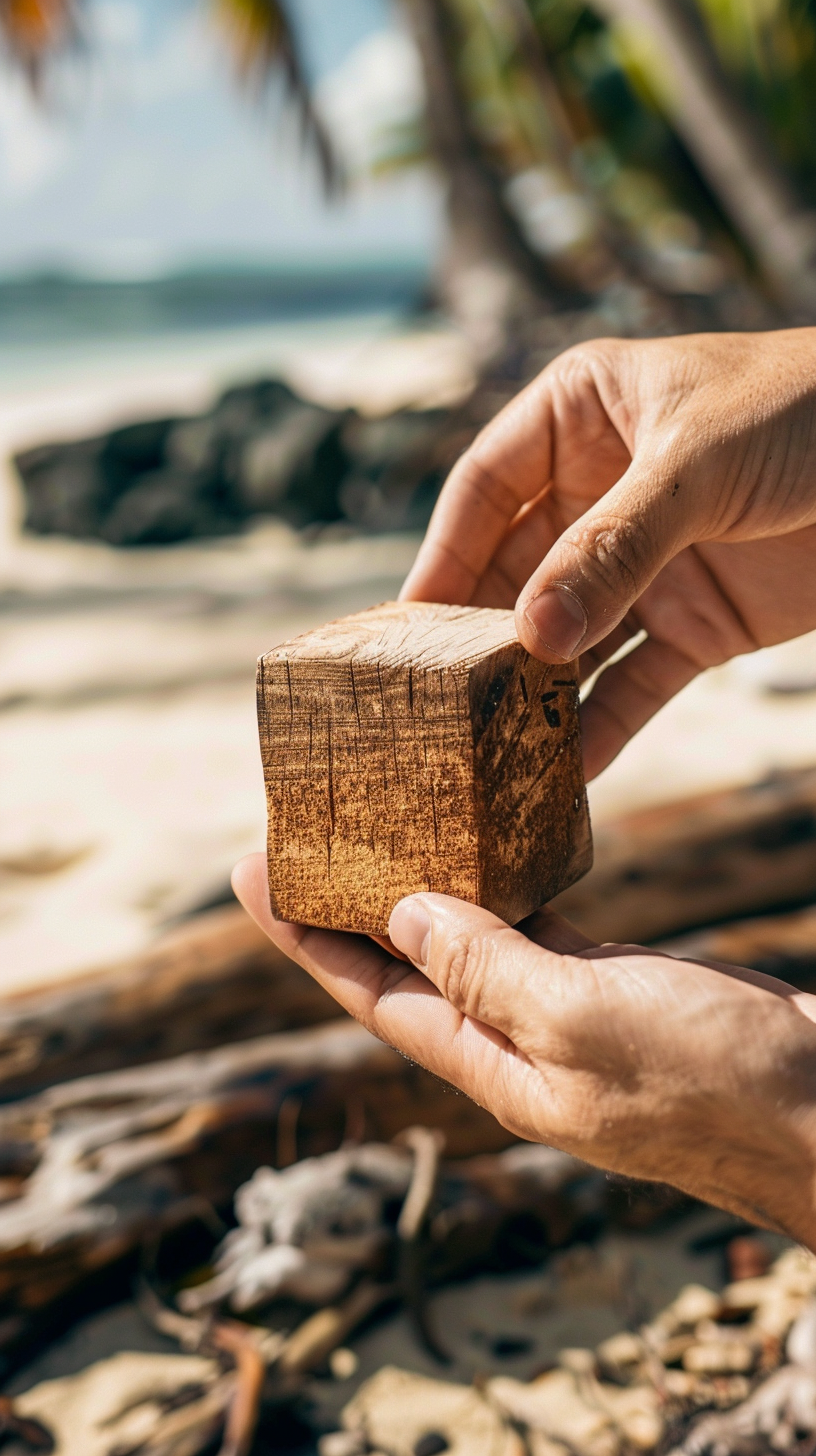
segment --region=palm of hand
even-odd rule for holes
[[[764,1211],[757,1159],[778,1189],[785,1184],[775,1165],[801,1167],[806,1150],[797,1144],[796,1111],[813,1096],[816,1002],[773,979],[746,971],[684,962],[636,947],[596,946],[553,913],[543,911],[515,931],[488,913],[442,896],[422,897],[435,906],[434,943],[439,945],[424,973],[364,938],[273,921],[269,908],[264,858],[258,854],[238,866],[235,884],[241,900],[280,948],[306,968],[353,1016],[384,1041],[472,1097],[519,1137],[555,1144],[591,1162],[630,1176],[671,1182],[690,1193],[772,1226],[780,1220]]]

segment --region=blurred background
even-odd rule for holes
[[[266,815],[253,699],[256,656],[305,628],[397,595],[447,471],[481,426],[552,357],[580,339],[816,323],[816,0],[0,0],[0,1381],[0,1446],[67,1456],[257,1456],[269,1451],[325,1456],[617,1456],[778,1451],[811,1456],[816,1438],[816,1258],[669,1188],[623,1184],[559,1151],[513,1141],[489,1114],[371,1038],[260,933],[230,896],[232,863],[264,844]],[[705,673],[666,707],[589,789],[597,861],[560,907],[589,934],[757,968],[816,990],[816,634]],[[709,1441],[691,1427],[702,1411],[725,1419]],[[793,1416],[767,1398],[781,1383],[797,1394]]]
[[[232,860],[263,843],[264,808],[251,693],[255,655],[309,624],[396,594],[447,470],[480,426],[561,348],[592,335],[767,327],[816,318],[816,8],[800,0],[349,0],[342,7],[305,0],[0,0],[0,593],[0,961],[5,987],[27,986],[132,953],[181,916],[224,899]],[[727,666],[690,687],[592,788],[595,822],[661,798],[755,778],[811,757],[816,723],[816,661],[809,641]]]

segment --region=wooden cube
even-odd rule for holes
[[[312,925],[385,935],[392,907],[406,894],[432,890],[476,903],[514,924],[575,881],[591,866],[592,847],[581,761],[577,683],[573,665],[552,667],[533,659],[518,642],[511,611],[411,603],[388,603],[308,632],[261,657],[258,668],[258,714],[268,805],[268,858],[271,904],[276,917]]]

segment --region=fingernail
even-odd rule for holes
[[[396,947],[406,955],[413,963],[421,968],[425,966],[428,957],[431,929],[430,917],[419,899],[409,897],[399,902],[392,911],[389,924],[389,936]]]
[[[524,610],[524,616],[544,648],[567,661],[575,657],[587,630],[587,617],[583,605],[573,593],[563,588],[547,589],[531,601]]]

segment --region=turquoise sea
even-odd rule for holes
[[[259,366],[292,344],[353,333],[357,325],[366,333],[412,315],[421,307],[427,288],[426,270],[418,263],[376,263],[342,267],[196,270],[165,277],[122,281],[46,274],[0,279],[0,384],[7,387],[57,383],[78,373],[131,363],[135,369],[199,357],[228,370],[233,359],[245,369],[257,354]]]

